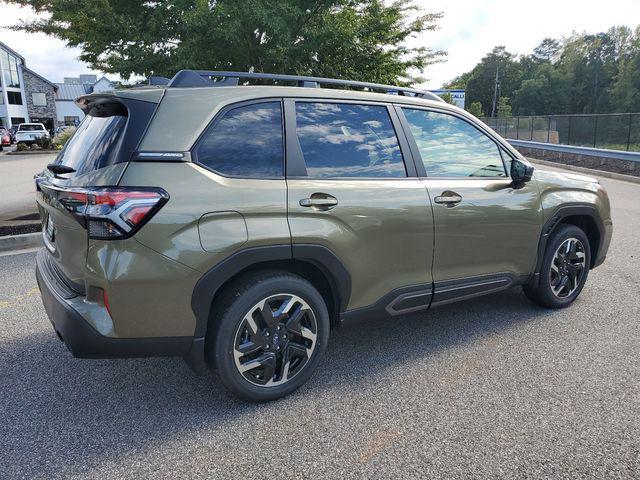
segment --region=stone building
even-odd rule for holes
[[[103,76],[99,80],[95,74],[84,74],[77,77],[65,77],[63,83],[55,83],[58,88],[56,98],[57,125],[77,125],[86,116],[74,102],[80,96],[92,93],[105,91],[114,89],[114,83]]]
[[[53,130],[56,125],[56,94],[58,87],[53,83],[44,78],[23,65],[22,69],[22,73],[24,84],[25,97],[28,115],[31,122],[36,122],[43,123],[48,130]]]

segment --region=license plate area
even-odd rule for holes
[[[46,247],[49,251],[53,253],[55,252],[55,248],[54,244],[55,240],[55,228],[52,220],[49,214],[47,213],[44,220],[43,225],[43,240]]]

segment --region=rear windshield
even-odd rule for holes
[[[40,131],[45,130],[43,126],[42,125],[32,124],[21,124],[19,127],[19,131]]]
[[[117,115],[102,117],[87,115],[78,127],[73,135],[67,142],[54,163],[69,166],[75,169],[75,176],[116,163],[119,148],[127,122],[127,116]]]

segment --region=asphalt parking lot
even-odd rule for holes
[[[581,296],[568,310],[548,311],[531,305],[519,289],[432,310],[427,314],[388,321],[373,318],[366,324],[348,325],[333,333],[327,354],[312,380],[291,397],[265,405],[248,405],[228,397],[213,377],[194,377],[180,359],[75,360],[56,337],[43,311],[34,276],[35,253],[0,256],[0,479],[119,478],[640,478],[640,185],[603,178],[612,200],[615,233],[606,264],[593,271]]]

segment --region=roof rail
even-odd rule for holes
[[[248,79],[267,80],[283,82],[295,82],[296,86],[303,87],[319,88],[323,85],[333,85],[366,89],[380,91],[390,94],[425,98],[430,100],[443,101],[440,97],[430,92],[411,88],[374,83],[327,78],[306,76],[245,72],[190,70],[180,70],[167,84],[167,88],[237,86],[240,79]]]

